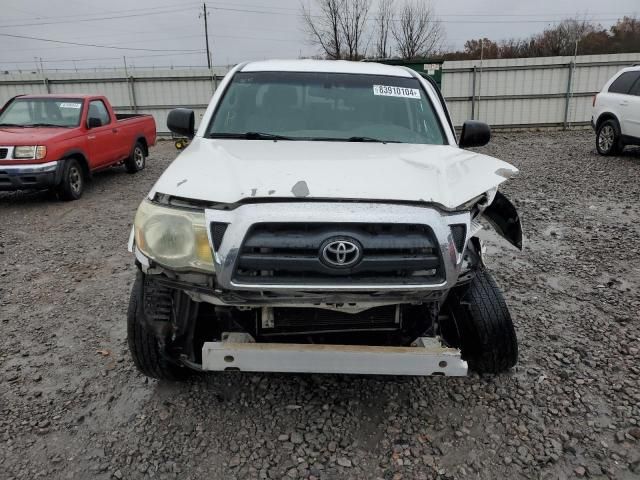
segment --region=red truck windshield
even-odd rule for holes
[[[75,98],[17,98],[7,106],[0,116],[0,127],[4,126],[23,127],[43,126],[64,127],[77,127],[80,123],[83,100]]]

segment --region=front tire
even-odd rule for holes
[[[59,198],[65,201],[71,201],[79,199],[83,194],[85,182],[85,176],[81,165],[76,159],[72,158],[65,161],[61,182],[56,189]]]
[[[160,350],[157,337],[144,326],[148,324],[144,312],[144,282],[142,273],[138,273],[132,288],[127,318],[127,332],[129,349],[135,365],[140,372],[149,377],[164,380],[176,381],[185,380],[191,375],[192,371],[185,367],[181,367],[167,359]]]
[[[596,147],[598,152],[602,155],[607,156],[619,154],[623,148],[621,141],[621,134],[618,122],[612,119],[610,119],[605,121],[598,127],[596,137]]]
[[[140,171],[144,169],[146,165],[146,158],[145,151],[144,147],[141,142],[137,142],[130,156],[125,161],[125,168],[128,173],[135,173]]]
[[[463,359],[467,361],[470,369],[478,373],[498,373],[506,371],[516,364],[518,356],[518,348],[516,334],[510,314],[501,291],[488,271],[483,269],[478,271],[468,285],[455,288],[450,292],[444,307],[445,312],[449,316],[442,326],[443,336],[446,342],[453,346],[460,348]]]

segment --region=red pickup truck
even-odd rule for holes
[[[63,200],[75,200],[81,196],[86,182],[94,172],[123,163],[128,172],[134,173],[144,168],[149,147],[156,143],[156,125],[152,116],[135,114],[116,114],[105,96],[56,94],[44,95],[26,95],[15,97],[7,102],[0,112],[0,191],[27,189],[53,189]]]

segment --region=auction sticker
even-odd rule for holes
[[[62,103],[59,105],[61,109],[62,108],[80,109],[81,107],[81,103]]]
[[[390,86],[384,85],[373,85],[373,91],[374,95],[383,96],[391,96],[396,97],[407,98],[420,99],[420,93],[419,89],[410,88],[404,87]]]

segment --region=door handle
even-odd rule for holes
[[[96,135],[89,135],[87,138],[90,140],[97,138],[94,136]]]
[[[622,106],[628,106],[629,102],[627,101],[621,101],[619,104]]]
[[[113,133],[117,133],[118,131],[118,129],[117,128],[113,128],[112,131]]]

